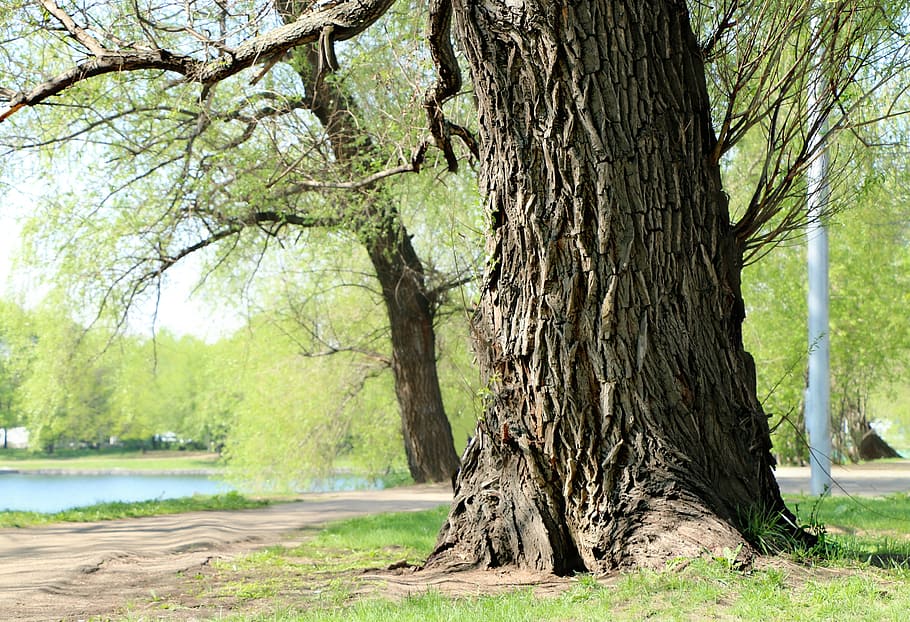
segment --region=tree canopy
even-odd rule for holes
[[[340,9],[309,3],[247,3],[202,9],[164,2],[135,9],[125,4],[107,12],[102,4],[72,8],[48,2],[38,14],[23,6],[32,26],[11,34],[20,44],[45,43],[59,55],[40,70],[54,72],[55,62],[79,66],[78,75],[59,76],[28,95],[11,96],[8,113],[71,88],[83,93],[42,115],[42,140],[32,140],[27,119],[23,136],[9,135],[10,148],[34,148],[63,167],[104,165],[105,176],[87,176],[46,199],[30,225],[31,254],[82,307],[122,318],[141,301],[155,300],[168,269],[190,255],[204,256],[204,278],[237,285],[227,296],[247,297],[257,270],[280,265],[282,250],[322,246],[327,257],[347,239],[364,246],[381,291],[392,348],[391,366],[411,472],[415,480],[448,480],[459,464],[438,386],[433,324],[449,290],[472,279],[478,264],[477,230],[466,227],[440,245],[440,214],[455,194],[470,195],[469,178],[448,177],[453,195],[443,195],[420,178],[409,182],[398,177],[436,164],[426,156],[431,143],[443,146],[438,155],[452,169],[455,158],[448,135],[459,135],[469,151],[476,148],[467,130],[439,117],[439,141],[427,134],[425,121],[451,93],[432,86],[429,55],[414,48],[420,26],[406,10],[388,10],[390,2]],[[335,49],[376,20],[383,36],[361,36],[336,55]],[[91,59],[68,47],[55,45],[60,26]],[[181,67],[182,81],[161,75]],[[35,67],[27,67],[17,77],[28,81]],[[453,243],[459,251],[440,251]]]

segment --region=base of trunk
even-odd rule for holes
[[[861,441],[858,449],[859,459],[867,461],[890,458],[901,458],[900,454],[875,432],[871,429],[866,432]]]
[[[749,567],[758,552],[786,548],[785,542],[812,545],[814,537],[794,527],[797,522],[782,503],[755,519],[746,511],[734,521],[724,519],[706,503],[680,485],[670,486],[661,493],[648,492],[647,482],[618,496],[579,506],[577,500],[564,497],[562,488],[546,481],[546,477],[518,477],[529,469],[527,460],[506,460],[493,469],[476,468],[485,459],[479,443],[472,443],[465,455],[465,466],[459,479],[452,508],[426,566],[430,568],[494,568],[508,566],[565,576],[581,572],[603,573],[626,568],[661,569],[674,560],[704,557],[723,559],[738,567]],[[769,543],[763,528],[785,543]],[[592,520],[589,514],[597,512],[598,516]]]
[[[737,530],[705,509],[674,501],[653,502],[654,507],[631,519],[639,525],[621,541],[615,541],[610,550],[591,550],[587,556],[599,556],[595,563],[585,563],[573,542],[561,548],[534,527],[522,525],[516,514],[497,517],[484,513],[488,520],[482,528],[471,521],[446,524],[436,549],[426,563],[427,568],[480,568],[489,569],[507,566],[514,566],[538,572],[548,572],[563,576],[586,572],[601,574],[619,569],[639,568],[662,569],[670,562],[705,557],[726,560],[737,567],[749,568],[758,553]],[[513,560],[510,554],[516,541],[521,558]]]

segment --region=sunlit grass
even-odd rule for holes
[[[292,551],[296,555],[324,555],[326,551],[348,555],[365,555],[374,554],[378,551],[389,551],[395,561],[404,559],[416,563],[425,559],[432,549],[440,528],[448,513],[448,506],[444,505],[434,510],[422,512],[403,512],[359,517],[331,524],[321,530],[313,537]]]
[[[255,508],[268,505],[269,501],[250,499],[236,492],[229,492],[225,494],[208,496],[200,495],[174,499],[163,499],[129,503],[113,502],[71,509],[55,513],[46,513],[14,511],[0,511],[0,527],[23,527],[64,522],[89,522],[209,510],[235,510]]]
[[[169,450],[161,450],[145,452],[135,451],[95,451],[91,450],[65,451],[55,455],[42,454],[38,455],[21,450],[0,450],[0,469],[13,469],[21,471],[51,470],[84,471],[219,471],[222,467],[219,455],[212,453]]]
[[[574,584],[559,596],[542,598],[525,589],[499,595],[452,598],[431,589],[397,600],[374,598],[355,601],[343,606],[333,605],[296,609],[280,608],[266,614],[237,616],[224,618],[230,620],[325,622],[460,622],[467,621],[504,622],[550,620],[564,622],[623,620],[739,620],[772,621],[857,620],[903,622],[910,605],[910,581],[858,574],[818,581],[812,580],[796,584],[789,582],[785,573],[772,569],[743,574],[708,562],[692,563],[684,571],[640,572],[624,575],[613,581],[599,582],[579,577]]]
[[[900,493],[878,498],[835,496],[820,498],[801,496],[787,496],[786,501],[802,520],[810,520],[813,516],[819,522],[826,525],[829,529],[850,533],[874,531],[881,535],[892,534],[906,537],[910,532],[910,494]]]
[[[869,511],[877,513],[879,524],[888,533],[906,523],[906,494],[883,499],[861,499],[862,506],[848,508],[844,499],[826,500],[814,507],[814,518],[832,519],[832,529],[863,535],[826,534],[829,558],[787,555],[744,573],[724,559],[696,559],[668,565],[665,570],[634,572],[599,580],[587,575],[576,576],[563,594],[540,598],[525,588],[497,595],[452,598],[430,588],[418,588],[404,600],[383,598],[381,585],[367,597],[355,596],[362,587],[361,570],[384,567],[398,560],[419,561],[430,553],[447,508],[423,512],[373,516],[334,523],[295,547],[274,547],[223,566],[225,584],[212,588],[221,597],[271,593],[256,605],[255,612],[223,618],[228,620],[293,621],[483,621],[502,622],[542,620],[577,621],[658,619],[663,620],[727,619],[734,620],[891,620],[903,622],[910,607],[910,571],[905,562],[910,556],[906,538],[895,538],[866,527]],[[904,563],[870,565],[862,551],[885,550]],[[802,508],[807,498],[790,498]],[[813,568],[826,570],[821,576]]]

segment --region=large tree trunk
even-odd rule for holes
[[[391,334],[393,375],[410,475],[417,482],[449,482],[459,467],[460,461],[455,449],[451,427],[445,412],[437,372],[435,347],[434,306],[427,296],[424,270],[395,204],[379,187],[368,191],[369,197],[352,197],[348,228],[355,233],[369,255],[380,283]],[[306,88],[309,107],[325,129],[337,163],[355,176],[363,164],[376,155],[370,134],[361,129],[355,101],[336,82],[319,73],[320,52],[317,46],[308,46],[294,62]],[[293,16],[283,12],[287,19]]]
[[[755,396],[754,364],[742,345],[741,253],[732,232],[718,167],[708,159],[714,146],[703,66],[683,1],[477,2],[454,0],[457,29],[472,71],[481,122],[484,166],[482,177],[493,225],[489,246],[491,258],[476,319],[477,352],[492,397],[465,456],[453,505],[429,564],[511,564],[560,573],[662,563],[669,558],[738,549],[747,517],[759,512],[773,516],[787,513],[772,471],[768,422]]]

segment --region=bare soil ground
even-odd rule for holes
[[[21,529],[0,529],[0,619],[22,621],[114,619],[161,620],[206,620],[233,613],[255,613],[263,599],[224,586],[244,584],[243,567],[232,568],[232,559],[275,544],[291,546],[306,536],[305,531],[331,521],[364,514],[429,509],[452,500],[449,486],[437,485],[335,494],[307,495],[299,501],[256,510],[196,513],[93,523],[72,523]],[[541,595],[557,593],[571,585],[571,580],[514,571],[464,572],[453,574],[423,572],[416,577],[410,568],[330,575],[284,576],[279,568],[273,577],[257,577],[257,585],[269,599],[291,606],[317,598],[331,598],[332,590],[341,584],[365,593],[400,596],[432,588],[452,594],[478,594],[510,590],[526,586]],[[872,495],[910,491],[910,462],[836,468],[835,492]],[[808,492],[808,469],[784,468],[777,473],[783,490],[789,493]]]
[[[23,529],[0,529],[0,619],[23,621],[119,619],[129,612],[144,619],[207,619],[232,608],[230,603],[190,603],[176,611],[161,610],[158,605],[188,600],[186,578],[201,576],[214,559],[225,560],[300,536],[300,531],[331,521],[372,513],[429,509],[452,500],[448,486],[414,486],[387,490],[304,496],[301,501],[253,510],[204,512],[92,523],[67,523]]]

